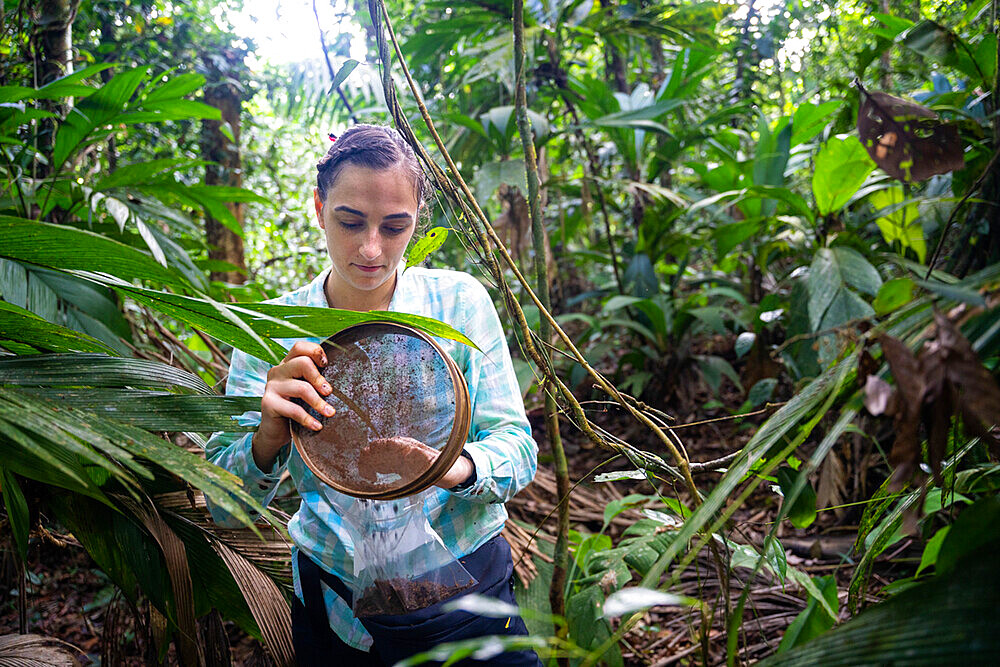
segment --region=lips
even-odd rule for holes
[[[363,272],[368,273],[373,273],[379,271],[382,267],[381,265],[371,266],[356,264],[354,266]]]

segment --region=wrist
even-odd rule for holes
[[[456,460],[451,469],[441,480],[438,485],[440,487],[450,491],[460,491],[470,487],[476,480],[476,471],[474,462],[469,453],[463,450],[459,458]]]
[[[251,442],[251,451],[254,462],[258,469],[266,474],[271,474],[277,457],[282,445],[275,446],[264,442],[259,436],[261,431],[256,431],[252,437]]]

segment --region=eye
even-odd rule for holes
[[[399,235],[405,232],[408,228],[407,226],[397,227],[384,227],[383,230],[384,233],[392,236]]]
[[[360,229],[364,226],[363,223],[351,221],[340,221],[340,226],[344,229],[350,231],[355,231]]]

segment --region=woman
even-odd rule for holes
[[[482,352],[451,341],[438,340],[463,372],[468,385],[472,410],[470,434],[462,455],[426,498],[425,514],[450,551],[480,583],[472,591],[514,602],[510,548],[500,535],[507,516],[503,503],[529,483],[536,469],[537,446],[532,439],[499,318],[485,289],[467,273],[413,267],[404,271],[403,254],[426,207],[429,187],[410,146],[392,128],[359,124],[342,134],[319,163],[314,200],[318,225],[324,232],[332,267],[304,287],[276,299],[275,303],[329,307],[362,311],[383,310],[423,315],[449,323],[476,343]],[[331,392],[318,369],[328,363],[317,340],[286,341],[289,354],[275,367],[235,350],[226,394],[263,396],[255,434],[214,434],[207,451],[208,459],[242,477],[249,492],[266,505],[273,498],[280,475],[287,468],[303,500],[287,528],[293,540],[293,570],[296,598],[293,602],[293,632],[299,665],[387,665],[443,642],[496,634],[527,634],[521,619],[490,619],[462,612],[442,612],[440,603],[411,614],[360,620],[352,616],[347,586],[353,572],[352,548],[341,516],[352,501],[315,478],[290,443],[289,419],[317,431],[322,425],[291,399],[298,398],[327,416],[331,409],[323,398]],[[524,651],[492,657],[489,664],[539,665],[534,652]],[[422,443],[402,437],[389,443],[403,454],[433,456]],[[218,522],[228,518],[212,510]]]

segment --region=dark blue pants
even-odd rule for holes
[[[443,612],[444,601],[418,611],[402,615],[365,617],[360,620],[374,639],[372,653],[360,651],[344,643],[330,628],[320,586],[321,580],[351,605],[351,592],[340,579],[324,571],[300,551],[298,561],[304,604],[293,599],[293,636],[299,667],[310,667],[314,665],[361,666],[390,665],[442,643],[493,635],[528,635],[522,618],[489,618],[461,611]],[[462,594],[474,593],[494,597],[515,605],[512,558],[509,545],[503,537],[498,535],[467,556],[458,560],[479,583]],[[499,654],[485,661],[467,659],[455,664],[464,666],[489,664],[534,667],[542,665],[539,659],[532,650]]]

